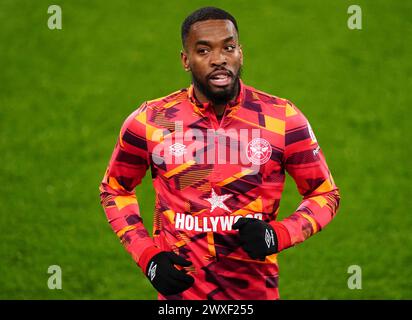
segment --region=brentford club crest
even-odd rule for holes
[[[261,165],[266,163],[270,158],[272,152],[272,148],[268,141],[262,138],[256,138],[254,139],[248,143],[246,150],[247,157],[253,164],[257,165]]]

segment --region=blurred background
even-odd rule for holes
[[[61,1],[0,0],[0,144],[1,150],[0,183],[0,299],[156,299],[156,293],[112,231],[101,206],[98,189],[123,120],[144,101],[157,98],[189,85],[190,80],[180,63],[180,25],[186,16],[199,7],[213,5],[229,11],[238,21],[244,53],[244,82],[259,89],[292,100],[309,119],[341,193],[342,201],[338,215],[325,230],[303,243],[279,254],[281,299],[412,299],[412,217],[410,201],[411,159],[410,129],[412,74],[412,1],[358,0],[323,1],[319,0],[211,1],[137,1],[133,0],[103,1]],[[149,172],[136,191],[146,226],[151,231],[154,196]],[[292,180],[288,178],[282,200],[280,218],[293,213],[301,199]],[[349,30],[347,8],[354,3],[362,8],[362,30]],[[50,30],[47,26],[49,6],[54,4],[62,7],[62,30]],[[47,285],[49,265],[59,265],[62,270],[62,290],[50,290]],[[362,290],[348,289],[348,267],[359,265],[362,271]]]

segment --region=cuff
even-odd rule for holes
[[[292,245],[290,235],[286,227],[280,222],[275,221],[270,223],[270,224],[273,228],[276,234],[278,242],[278,252],[280,252],[285,249],[289,248]]]
[[[143,251],[138,261],[138,265],[142,268],[143,271],[146,275],[146,269],[148,264],[153,257],[154,256],[162,251],[158,247],[154,246],[150,246]]]

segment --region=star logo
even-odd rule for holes
[[[224,204],[224,201],[233,196],[228,194],[226,195],[218,196],[212,187],[211,197],[206,199],[211,205],[211,209],[210,212],[212,212],[218,207],[227,211],[230,211],[228,207]]]

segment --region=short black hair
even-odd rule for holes
[[[212,20],[230,20],[234,25],[237,32],[239,34],[237,23],[235,18],[229,13],[221,9],[214,7],[203,7],[193,12],[188,16],[186,18],[183,22],[181,28],[181,38],[183,46],[184,47],[188,35],[191,27],[194,23],[201,21]]]

